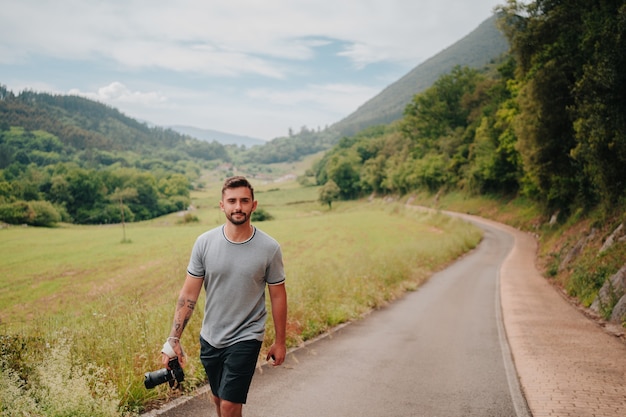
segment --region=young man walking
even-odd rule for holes
[[[206,293],[203,322],[200,334],[201,351],[200,358],[206,371],[217,411],[218,417],[241,417],[264,336],[267,312],[265,306],[265,289],[268,285],[276,339],[268,351],[266,360],[273,360],[274,367],[282,364],[286,354],[285,340],[286,336],[287,298],[281,248],[274,239],[251,224],[250,217],[257,207],[253,188],[246,178],[238,176],[227,179],[223,185],[220,206],[227,220],[225,224],[200,235],[193,246],[185,280],[177,302],[172,329],[163,350],[162,359],[166,366],[171,356],[177,356],[183,367],[185,362],[184,352],[180,343],[180,337],[193,312],[203,286]]]

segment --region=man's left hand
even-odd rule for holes
[[[284,361],[286,356],[286,346],[283,344],[278,344],[274,343],[270,348],[266,357],[267,361],[273,360],[273,366],[277,366],[281,365]]]

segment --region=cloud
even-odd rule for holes
[[[342,55],[352,60],[357,67],[382,60],[399,61],[416,60],[436,53],[442,42],[450,44],[490,14],[492,1],[484,0],[480,17],[468,26],[466,16],[477,11],[478,3],[461,0],[424,0],[420,1],[390,0],[373,1],[355,0],[332,1],[324,0],[270,0],[262,2],[254,0],[232,0],[228,2],[207,2],[203,0],[167,1],[135,0],[102,2],[98,0],[59,0],[55,1],[21,0],[4,6],[4,18],[0,17],[0,50],[10,49],[8,56],[18,57],[21,50],[79,60],[103,57],[130,68],[147,68],[154,67],[222,74],[244,71],[271,77],[280,77],[281,73],[268,64],[271,59],[306,60],[314,56],[313,45],[301,40],[307,37],[322,37],[344,41],[349,45]]]
[[[262,88],[249,90],[247,95],[252,99],[273,105],[288,106],[298,106],[302,105],[313,106],[319,108],[323,108],[330,112],[340,115],[344,115],[353,110],[358,106],[376,94],[379,90],[368,86],[345,84],[326,84],[320,85],[312,84],[303,89],[285,90],[266,89]]]
[[[67,93],[74,95],[79,95],[94,100],[113,105],[127,104],[140,105],[148,107],[161,107],[167,103],[167,98],[159,92],[146,92],[132,91],[123,84],[119,82],[113,82],[110,84],[100,88],[95,92],[83,92],[77,89],[72,89]]]

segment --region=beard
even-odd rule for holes
[[[233,224],[236,225],[240,225],[245,224],[248,218],[248,214],[244,212],[235,212],[230,214],[226,214],[227,219]],[[234,216],[239,216],[235,219]]]

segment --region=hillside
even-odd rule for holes
[[[200,180],[201,172],[230,159],[225,147],[217,142],[208,143],[167,129],[151,127],[128,117],[115,109],[82,97],[45,94],[26,91],[16,95],[0,85],[0,221],[10,224],[24,224],[40,226],[51,226],[60,222],[82,224],[105,224],[147,220],[189,207],[192,182]]]
[[[116,109],[103,104],[79,96],[57,95],[24,91],[16,95],[0,84],[0,121],[2,125],[0,131],[7,131],[11,128],[20,128],[28,133],[12,140],[7,137],[1,142],[4,146],[0,150],[0,161],[4,160],[10,162],[17,152],[31,154],[33,150],[50,153],[51,149],[32,143],[32,136],[29,132],[44,132],[54,137],[56,157],[71,159],[76,153],[88,151],[92,154],[99,152],[131,152],[140,155],[144,158],[168,156],[171,161],[187,158],[197,158],[205,160],[228,159],[227,154],[223,146],[217,142],[207,143],[169,129],[149,126],[125,115]],[[5,167],[0,164],[0,169]]]
[[[401,118],[405,107],[412,100],[413,96],[427,89],[442,75],[449,72],[456,66],[467,66],[473,68],[480,69],[492,62],[508,51],[509,46],[505,37],[496,27],[497,16],[493,15],[465,37],[416,67],[400,79],[387,87],[383,91],[360,107],[356,111],[330,127],[342,136],[350,136],[368,127],[380,124],[388,124]]]

